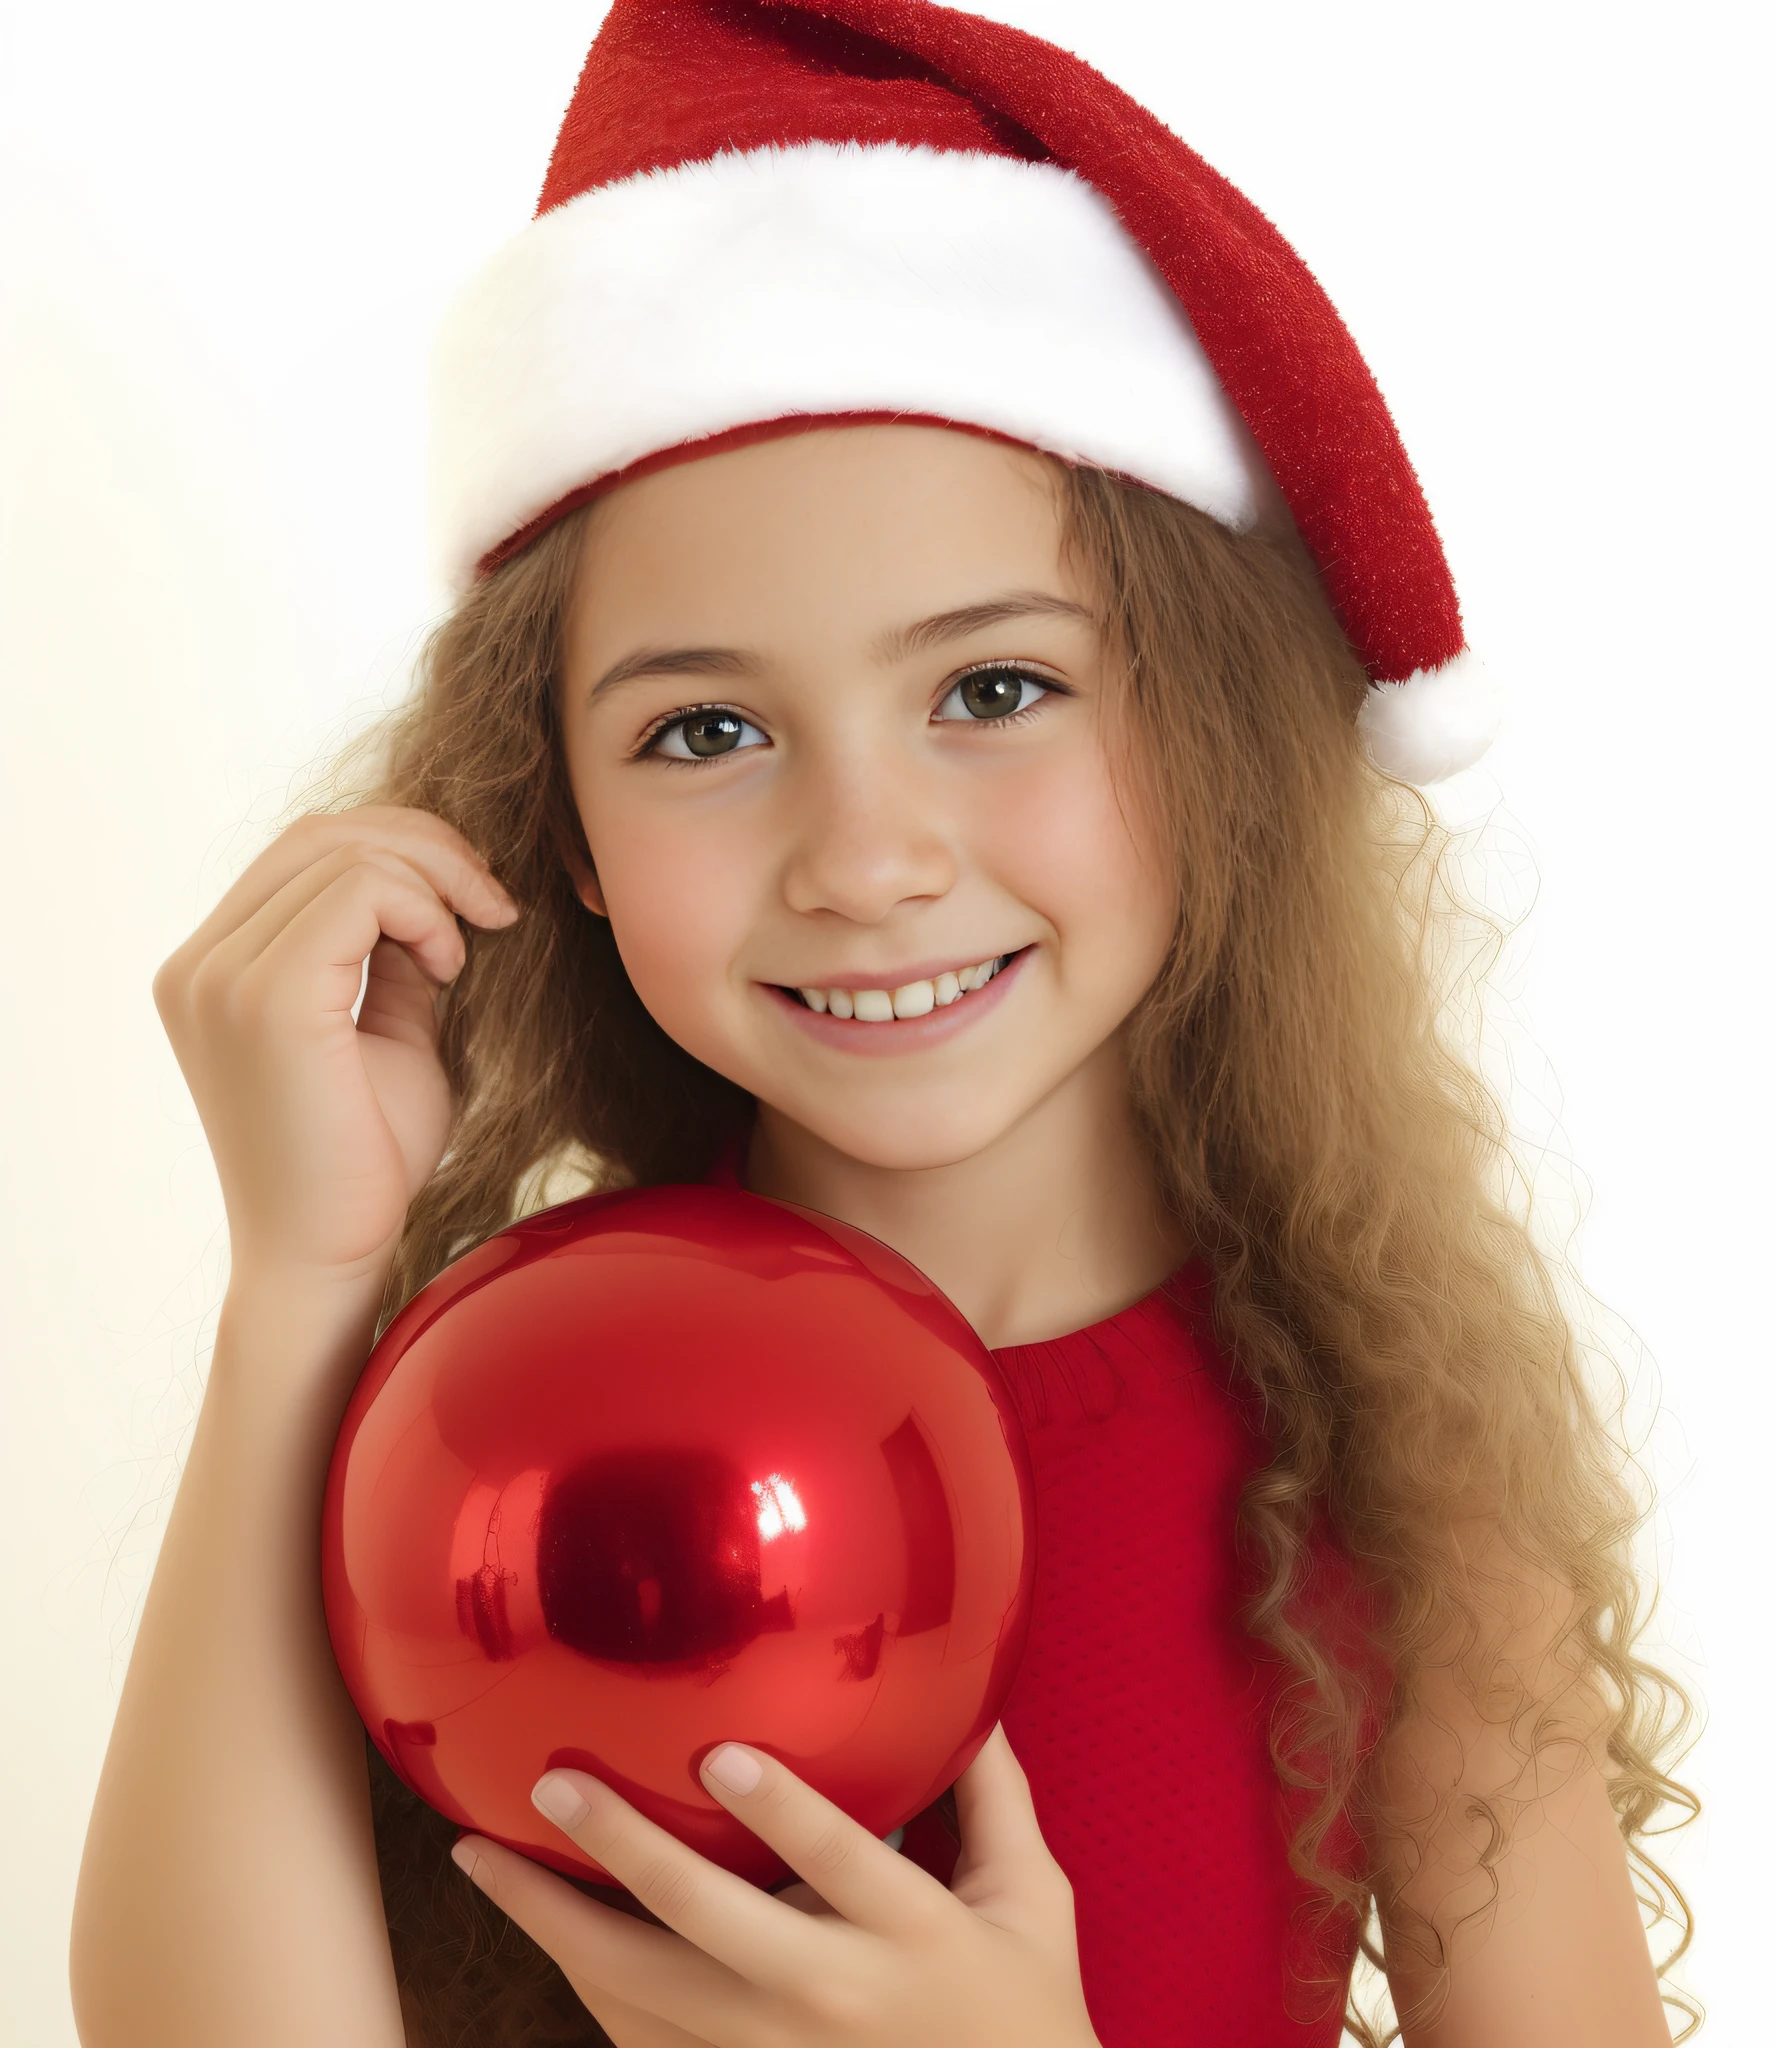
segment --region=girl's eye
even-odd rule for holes
[[[1002,720],[1031,707],[1049,693],[1052,687],[1027,671],[1008,667],[988,667],[967,672],[947,693],[935,714],[938,718],[982,721]]]
[[[765,742],[764,734],[727,707],[709,707],[683,715],[656,731],[645,750],[664,757],[686,760],[709,759]]]

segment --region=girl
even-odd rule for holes
[[[1061,51],[917,0],[618,0],[569,108],[536,224],[491,266],[447,336],[440,385],[438,533],[463,592],[357,803],[303,817],[255,862],[155,982],[227,1194],[233,1266],[201,1421],[144,1618],[90,1834],[75,1929],[76,2010],[85,2042],[771,2044],[1066,2048],[1381,2040],[1346,1995],[1359,1944],[1381,1965],[1410,2048],[1641,2048],[1669,2037],[1630,1869],[1682,1920],[1642,1844],[1672,1782],[1670,1688],[1636,1654],[1631,1504],[1542,1261],[1497,1194],[1498,1113],[1438,1033],[1433,832],[1399,775],[1432,779],[1474,757],[1487,728],[1440,549],[1391,423],[1337,318],[1275,231],[1146,114]],[[426,1813],[366,1750],[328,1658],[314,1574],[317,1501],[333,1428],[380,1319],[466,1245],[569,1188],[714,1175],[847,1218],[911,1256],[996,1347],[1030,1435],[1041,1519],[1036,1619],[1003,1731],[899,1848],[870,1838],[759,1749],[726,1744],[704,1782],[806,1880],[771,1898],[702,1863],[584,1772],[546,1775],[538,1807],[629,1888],[597,1896]]]

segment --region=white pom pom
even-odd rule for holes
[[[1474,764],[1485,754],[1500,725],[1503,693],[1479,659],[1466,649],[1436,670],[1418,670],[1402,682],[1372,683],[1357,718],[1369,758],[1386,774],[1420,786],[1438,782]]]

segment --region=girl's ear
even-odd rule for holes
[[[555,835],[558,851],[572,882],[576,894],[584,906],[596,915],[608,917],[606,903],[595,872],[583,847],[580,834],[557,830]]]
[[[609,917],[606,903],[594,869],[576,854],[569,852],[564,855],[567,868],[579,899],[588,910],[600,916]]]
[[[548,834],[582,904],[596,915],[608,917],[607,906],[597,878],[582,820],[568,798],[564,787],[551,792],[547,812]]]

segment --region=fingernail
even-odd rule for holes
[[[762,1777],[762,1764],[752,1752],[736,1744],[726,1743],[714,1750],[704,1761],[703,1772],[727,1789],[738,1794],[746,1794],[755,1789]]]
[[[452,1862],[474,1881],[480,1882],[478,1874],[481,1862],[470,1843],[460,1839],[452,1848],[450,1853]]]
[[[533,1804],[556,1825],[566,1831],[570,1831],[582,1823],[590,1812],[589,1805],[570,1780],[558,1774],[550,1773],[539,1780],[531,1794]]]

